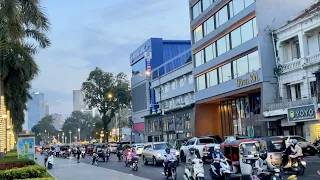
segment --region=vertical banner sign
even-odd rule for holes
[[[18,138],[17,147],[18,159],[27,158],[33,160],[35,159],[35,147],[34,149],[35,143],[35,136],[33,135],[19,135]]]
[[[144,57],[146,60],[146,71],[151,72],[151,65],[152,53],[150,52],[144,52]]]

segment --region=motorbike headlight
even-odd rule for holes
[[[305,161],[301,161],[301,164],[304,166],[306,166],[306,162]]]
[[[175,154],[178,156],[180,154],[177,150]]]

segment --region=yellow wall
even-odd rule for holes
[[[320,123],[315,123],[317,124],[311,124],[310,127],[310,138],[311,142],[313,142],[317,139],[315,138],[319,138],[320,136]]]

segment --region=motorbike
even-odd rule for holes
[[[177,174],[176,169],[177,167],[176,160],[169,160],[169,162],[168,169],[166,174],[164,174],[166,177],[167,180],[170,176],[171,178],[172,176],[173,180],[176,180],[177,178]],[[164,167],[164,164],[163,165]]]
[[[108,161],[110,157],[110,150],[108,149],[105,155],[106,162],[107,161]]]
[[[123,160],[123,150],[119,150],[117,153],[118,160],[121,161]]]
[[[84,158],[86,153],[85,150],[81,150],[82,159],[83,158]]]
[[[188,168],[186,165],[184,176],[184,179],[187,180],[204,180],[204,174],[203,161],[201,159],[195,158],[194,158],[191,163],[192,166]]]
[[[231,174],[233,174],[233,172],[232,172],[230,167],[227,161],[228,160],[220,159],[220,168],[219,172],[221,173],[217,173],[214,162],[211,164],[210,175],[212,179],[219,180],[227,180],[231,178]]]
[[[138,157],[136,156],[134,156],[131,161],[131,163],[130,167],[131,167],[133,171],[138,171]]]
[[[124,157],[126,157],[125,160],[125,165],[128,166],[130,165],[130,163],[128,159],[128,156],[131,156],[131,152],[127,152],[129,153]]]
[[[92,165],[96,165],[97,167],[99,165],[98,161],[98,157],[99,158],[97,154],[94,153],[92,157]]]
[[[291,166],[286,168],[284,167],[282,167],[282,170],[285,172],[292,172],[296,174],[297,175],[303,175],[306,167],[306,161],[302,158],[295,158],[297,159],[291,161],[294,161]]]
[[[47,163],[47,167],[49,170],[53,168],[54,157],[52,153],[51,153],[49,157],[48,158]]]
[[[259,171],[258,173],[257,168],[253,168],[253,172],[252,179],[255,180],[279,180],[283,179],[281,175],[280,174],[280,169],[274,168],[276,169],[266,169],[268,168]]]
[[[317,154],[319,158],[320,156],[320,141],[319,140],[315,140],[315,143],[314,141],[313,145],[317,150]]]

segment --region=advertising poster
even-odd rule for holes
[[[34,149],[35,143],[35,137],[32,135],[19,135],[18,138],[17,147],[18,159],[25,158],[31,159],[34,160],[35,158],[35,147]]]

